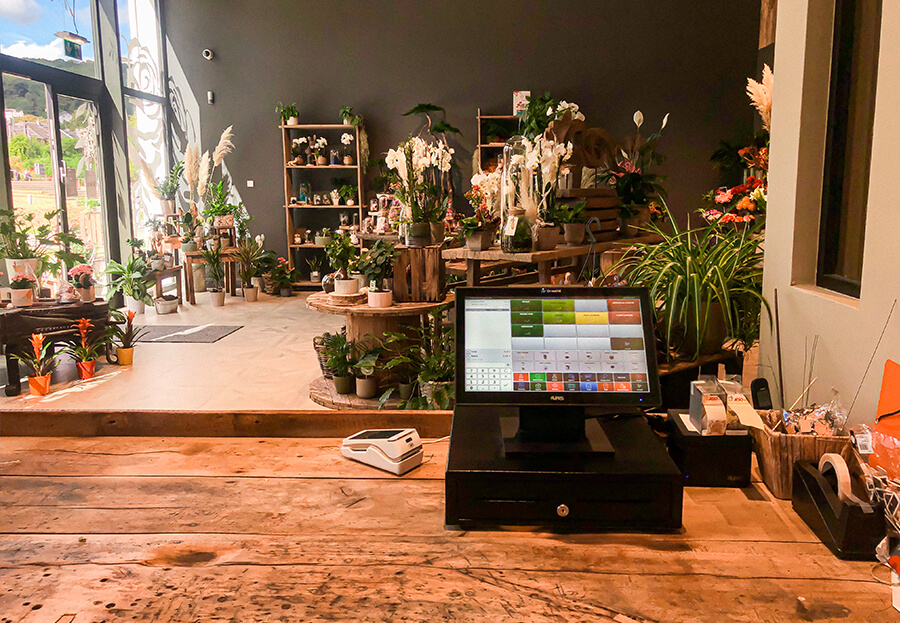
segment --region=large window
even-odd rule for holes
[[[835,0],[835,9],[828,116],[818,260],[817,285],[855,297],[860,295],[868,191],[881,16],[881,0]]]
[[[163,70],[160,33],[156,0],[118,0],[117,11],[119,30],[120,56],[122,61],[123,85],[128,89],[158,96],[163,95]]]

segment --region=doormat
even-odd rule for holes
[[[145,325],[141,327],[147,331],[140,338],[137,342],[164,343],[214,343],[243,327],[241,326],[200,325],[196,326],[170,325],[166,326],[152,325]]]

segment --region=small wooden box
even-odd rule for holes
[[[441,256],[442,244],[419,248],[399,247],[400,255],[394,269],[393,289],[395,302],[440,302],[444,297],[446,278],[446,274],[444,261]]]
[[[614,190],[592,188],[584,189],[574,188],[559,191],[558,196],[563,203],[576,203],[584,200],[586,204],[584,215],[586,220],[596,217],[600,224],[598,229],[596,223],[590,227],[596,241],[607,241],[616,239],[618,235],[618,206],[620,201]]]
[[[774,496],[780,499],[791,499],[794,462],[807,461],[817,464],[823,454],[830,453],[841,454],[850,442],[850,436],[821,437],[812,435],[786,434],[774,431],[767,426],[763,430],[750,429],[763,481]]]

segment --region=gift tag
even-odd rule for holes
[[[503,234],[507,236],[514,236],[517,226],[519,218],[518,216],[512,216],[508,218]]]

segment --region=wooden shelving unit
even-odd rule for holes
[[[489,136],[486,136],[485,121],[499,124],[511,130],[517,126],[519,117],[514,115],[484,115],[479,107],[477,114],[477,148],[479,167],[482,170],[486,170],[495,159],[498,161],[502,160],[502,151],[506,141],[488,141]],[[510,136],[516,133],[514,130]]]
[[[294,231],[297,226],[315,230],[325,226],[337,231],[340,224],[337,214],[324,220],[321,215],[328,215],[330,210],[342,209],[351,213],[356,210],[360,224],[363,219],[363,200],[365,196],[363,170],[360,161],[360,127],[341,124],[311,124],[289,125],[281,124],[283,150],[284,202],[288,260],[291,269],[298,268],[306,274],[307,270],[304,260],[309,253],[320,253],[324,246],[312,244],[294,244]],[[325,137],[328,141],[327,153],[333,148],[344,150],[339,138],[345,131],[354,135],[355,165],[294,165],[289,163],[293,158],[291,151],[291,143],[293,139],[314,134]],[[355,206],[341,205],[290,204],[291,198],[295,197],[294,178],[295,172],[302,172],[304,176],[303,182],[308,182],[313,193],[330,191],[329,177],[323,171],[328,171],[333,174],[337,171],[356,171],[358,194]],[[320,284],[306,278],[294,283],[297,288],[319,288]],[[311,217],[309,211],[320,211],[318,217]]]

